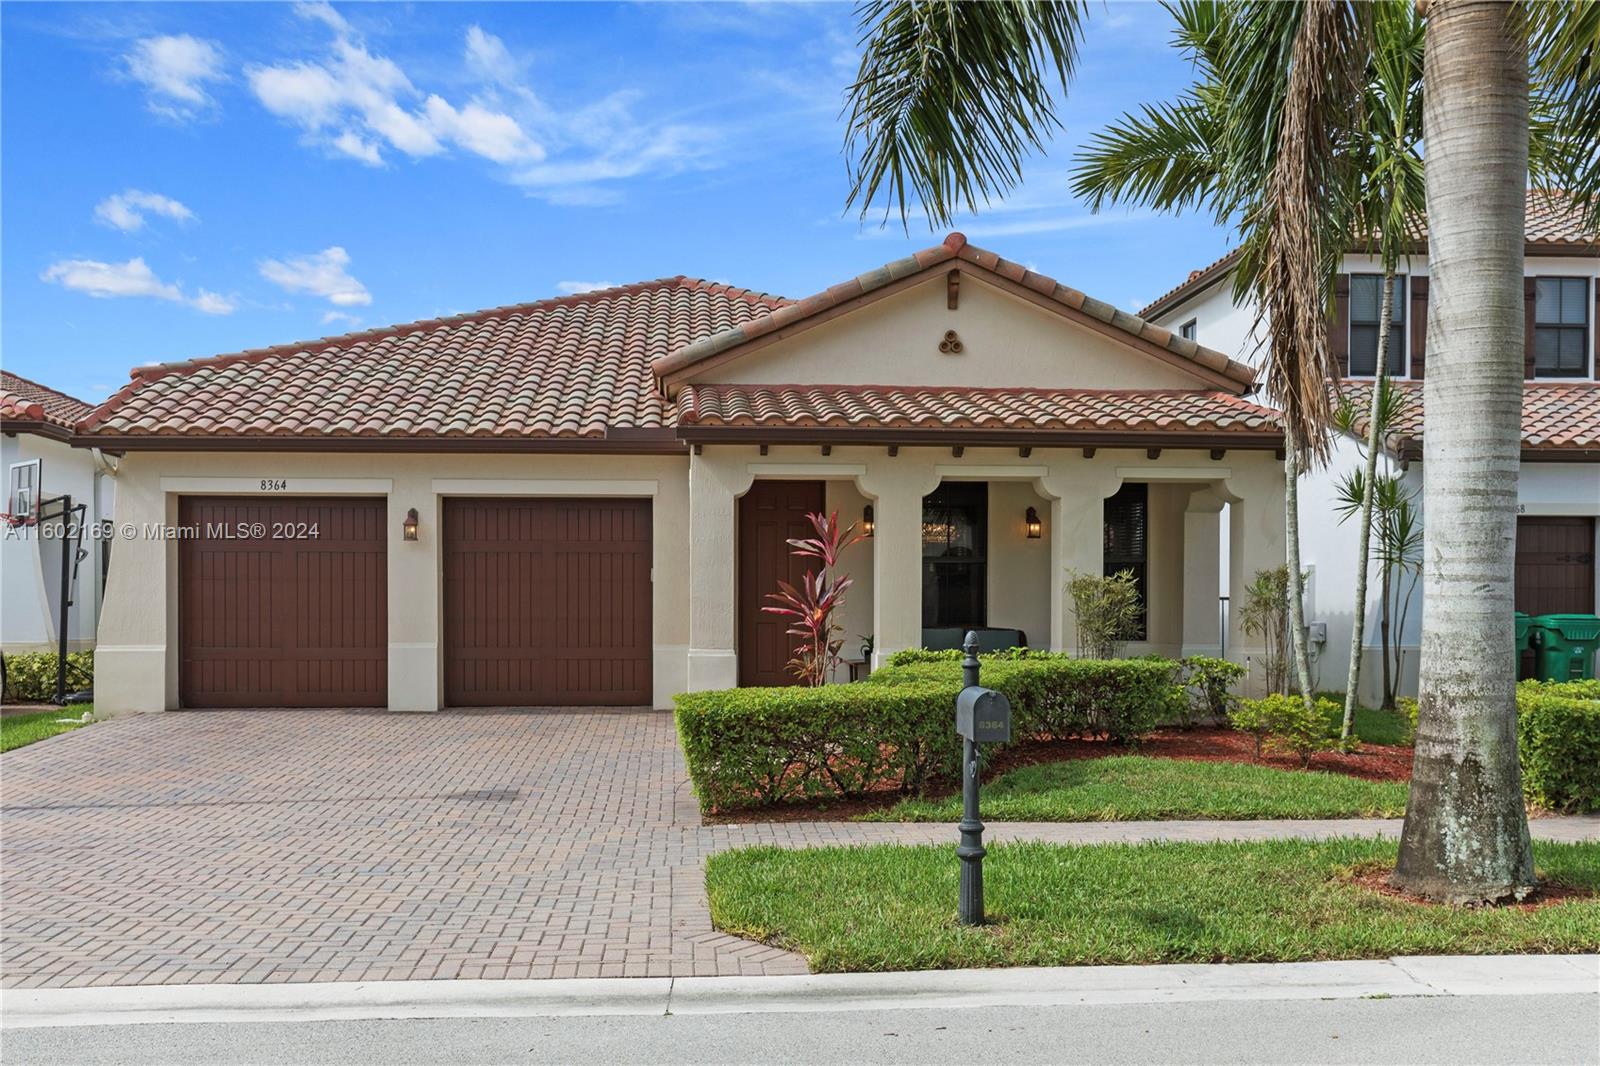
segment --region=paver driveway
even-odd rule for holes
[[[0,973],[7,988],[109,984],[805,972],[799,957],[713,932],[703,896],[704,832],[688,791],[670,714],[650,712],[452,712],[422,715],[325,711],[189,712],[126,717],[6,754],[0,766]]]

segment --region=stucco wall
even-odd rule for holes
[[[825,383],[829,384],[1039,386],[1070,388],[1196,388],[1205,383],[1194,376],[970,276],[963,278],[958,310],[949,310],[943,275],[753,352],[694,375],[697,381],[757,384]],[[947,330],[957,330],[964,350],[959,354],[942,354],[938,347]]]
[[[450,495],[649,496],[653,499],[653,688],[656,707],[670,706],[670,695],[686,688],[688,515],[687,460],[680,457],[571,455],[441,455],[381,453],[236,453],[130,452],[118,475],[118,529],[134,529],[136,536],[115,540],[101,625],[97,677],[97,710],[111,713],[168,709],[178,706],[177,542],[144,534],[145,525],[175,524],[180,495],[382,495],[388,498],[389,636],[389,697],[392,710],[436,710],[442,701],[440,519],[443,498]],[[402,540],[401,517],[413,506],[422,516],[418,541]],[[265,493],[258,488],[263,478],[285,479],[285,488]]]
[[[37,459],[42,460],[42,497],[68,494],[85,505],[83,546],[89,553],[77,566],[70,611],[69,650],[94,648],[100,593],[101,554],[93,533],[102,517],[110,517],[111,493],[98,476],[92,452],[28,433],[0,436],[0,471],[8,493],[11,464]],[[61,545],[58,522],[45,532],[34,526],[0,529],[0,606],[0,644],[6,652],[56,651],[59,630]]]

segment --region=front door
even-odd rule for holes
[[[1593,517],[1571,516],[1525,516],[1518,519],[1515,580],[1515,605],[1517,610],[1533,615],[1557,613],[1592,613],[1595,609],[1595,521]]]
[[[741,686],[778,686],[798,683],[786,666],[794,654],[796,639],[787,634],[788,618],[763,612],[760,608],[772,604],[767,595],[778,591],[779,579],[797,585],[809,567],[815,570],[819,561],[795,558],[786,540],[815,535],[807,514],[824,512],[826,483],[818,481],[757,480],[739,501],[738,524],[738,648],[739,682]]]

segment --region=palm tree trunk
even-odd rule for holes
[[[1393,583],[1392,564],[1386,552],[1383,561],[1383,569],[1381,581],[1382,612],[1380,621],[1381,631],[1380,635],[1382,666],[1382,708],[1391,711],[1394,707],[1394,691],[1391,643],[1393,613],[1391,587]]]
[[[1481,0],[1433,0],[1426,37],[1424,125],[1432,307],[1429,320],[1424,447],[1426,537],[1419,712],[1413,774],[1394,882],[1407,891],[1456,903],[1489,902],[1524,896],[1535,882],[1517,750],[1513,637],[1513,574],[1524,340],[1523,274],[1525,187],[1528,166],[1529,102],[1527,50],[1513,3]]]
[[[1367,451],[1360,514],[1358,541],[1358,564],[1355,575],[1354,612],[1341,739],[1348,740],[1352,731],[1360,677],[1370,554],[1370,539],[1378,448],[1384,428],[1380,424],[1382,388],[1387,372],[1387,360],[1393,309],[1393,286],[1396,272],[1393,263],[1385,266],[1376,358],[1375,379],[1369,406],[1366,447]]]
[[[1314,701],[1304,622],[1302,572],[1301,568],[1297,485],[1299,470],[1300,446],[1292,425],[1285,425],[1285,522],[1288,580],[1289,640],[1298,682],[1308,712],[1313,708]]]

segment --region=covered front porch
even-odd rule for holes
[[[967,446],[962,444],[696,444],[690,461],[689,690],[786,683],[789,648],[782,621],[759,611],[779,576],[792,580],[786,538],[807,534],[806,511],[837,511],[842,523],[872,521],[872,537],[846,550],[840,569],[856,581],[837,617],[844,631],[844,659],[858,660],[870,636],[870,668],[898,651],[947,640],[945,630],[984,626],[1017,631],[1029,646],[1073,652],[1077,626],[1065,586],[1071,572],[1102,574],[1131,569],[1145,594],[1143,637],[1126,645],[1125,654],[1221,654],[1249,666],[1259,681],[1260,639],[1241,632],[1237,612],[1224,612],[1221,596],[1238,603],[1254,571],[1283,562],[1283,478],[1271,442],[1241,448]]]

